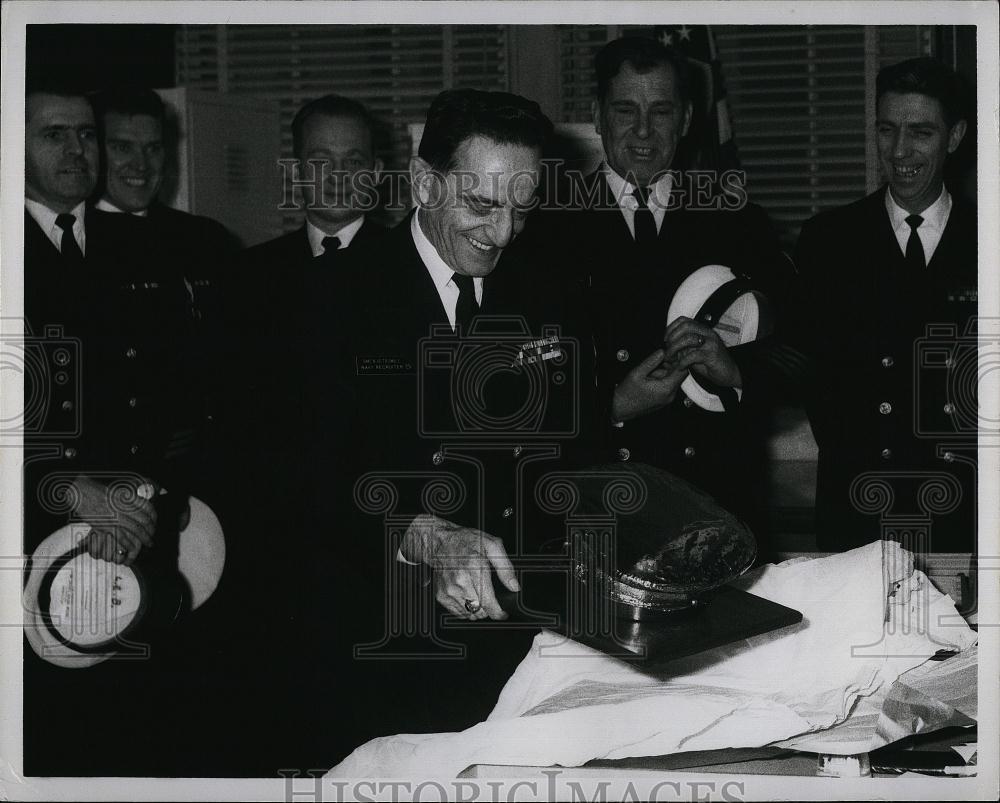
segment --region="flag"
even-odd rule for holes
[[[692,120],[688,135],[679,147],[675,164],[683,169],[698,169],[722,171],[739,168],[740,162],[733,135],[727,95],[710,25],[682,25],[656,26],[653,33],[660,43],[681,53],[688,60],[693,110]]]

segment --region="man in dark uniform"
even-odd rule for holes
[[[970,327],[977,310],[977,231],[975,210],[944,186],[945,162],[959,145],[967,129],[960,85],[951,70],[933,58],[920,58],[882,69],[877,78],[876,131],[880,164],[887,184],[861,201],[818,215],[804,225],[795,254],[804,292],[798,308],[809,315],[801,324],[803,347],[816,363],[810,416],[819,449],[816,515],[820,549],[847,549],[881,537],[903,538],[919,551],[969,551],[975,547],[977,393],[975,329]]]
[[[327,95],[303,105],[292,122],[293,148],[302,185],[315,177],[315,183],[303,187],[306,220],[299,229],[241,252],[233,261],[225,294],[225,325],[220,394],[224,399],[224,443],[234,471],[257,485],[253,495],[262,505],[272,498],[277,506],[275,525],[297,529],[288,517],[302,509],[288,497],[302,487],[300,473],[305,469],[300,456],[302,397],[305,378],[315,368],[307,363],[304,336],[311,311],[307,277],[312,270],[339,273],[348,249],[361,248],[377,240],[386,230],[368,217],[376,201],[374,189],[383,162],[375,156],[373,120],[360,102],[337,95]],[[246,496],[247,487],[236,490],[239,497]]]
[[[100,197],[95,205],[98,210],[130,214],[148,219],[162,238],[163,247],[171,252],[169,257],[183,272],[196,317],[207,325],[218,325],[220,284],[221,275],[236,245],[236,239],[216,220],[171,208],[159,200],[166,174],[167,156],[165,104],[152,89],[117,88],[98,93],[94,101],[99,123],[104,157],[104,179]]]
[[[193,387],[184,360],[190,357],[191,322],[182,280],[155,252],[155,243],[142,223],[86,208],[84,202],[97,180],[97,138],[91,106],[83,94],[58,91],[28,92],[26,114],[25,312],[35,335],[42,335],[47,327],[59,327],[66,338],[79,338],[87,368],[78,365],[81,398],[61,400],[58,411],[51,410],[41,429],[70,433],[70,427],[60,427],[55,412],[80,421],[60,456],[66,469],[78,469],[85,478],[88,469],[156,472],[150,478],[161,482],[165,475],[177,475],[176,483],[187,484],[166,457],[175,429],[190,422]],[[146,543],[146,528],[124,521],[117,534],[102,534],[104,557],[128,563],[134,560]],[[90,497],[84,480],[76,490],[82,499]],[[29,528],[29,536],[45,536]]]
[[[103,159],[102,182],[94,207],[100,211],[130,215],[148,222],[147,248],[166,264],[182,274],[195,327],[196,339],[194,362],[198,370],[198,390],[201,412],[198,429],[178,433],[178,446],[212,441],[220,389],[217,385],[222,319],[222,279],[237,245],[235,237],[220,223],[212,219],[172,208],[159,199],[167,173],[168,153],[166,107],[157,93],[150,89],[112,88],[95,94],[94,105],[98,120]],[[198,494],[209,497],[214,496],[207,477],[198,483]]]
[[[751,278],[753,286],[768,296],[778,296],[785,264],[764,211],[747,203],[741,188],[729,186],[726,192],[708,192],[673,167],[678,144],[688,131],[692,110],[684,57],[648,38],[624,38],[610,42],[596,56],[598,97],[593,103],[594,124],[603,141],[605,161],[596,172],[561,188],[531,221],[528,234],[555,269],[564,269],[585,286],[596,332],[598,389],[607,431],[608,459],[643,461],[668,470],[712,493],[721,503],[754,524],[763,445],[757,407],[760,397],[753,344],[727,349],[713,329],[682,317],[667,330],[667,310],[678,287],[696,268],[718,263]],[[702,410],[679,389],[689,370],[718,386],[735,388],[741,399],[735,410],[723,413]]]
[[[160,259],[142,221],[85,208],[97,181],[98,147],[94,115],[86,96],[70,87],[29,87],[26,100],[25,231],[25,311],[29,330],[42,354],[53,359],[47,373],[28,372],[25,389],[26,407],[41,411],[35,425],[25,435],[25,545],[27,553],[69,518],[94,525],[85,545],[94,558],[130,565],[142,560],[152,573],[167,566],[156,556],[170,557],[171,542],[185,517],[192,458],[191,450],[175,449],[178,432],[193,426],[195,389],[190,370],[192,323],[181,274]],[[159,738],[179,727],[190,727],[183,701],[188,686],[175,670],[193,657],[177,654],[167,640],[154,643],[149,661],[111,661],[86,669],[53,668],[25,648],[25,769],[31,774],[109,775],[118,773],[171,774],[171,752]],[[139,498],[124,510],[112,489],[123,482],[134,489],[145,482],[168,490],[172,505]],[[71,731],[86,722],[87,738],[64,740],[52,735]]]
[[[584,333],[586,317],[573,286],[563,286],[509,246],[522,229],[538,185],[541,148],[552,126],[534,102],[506,93],[454,90],[441,93],[431,106],[419,150],[409,166],[418,209],[376,245],[349,258],[341,275],[318,274],[314,297],[326,303],[313,320],[340,324],[319,360],[334,384],[317,390],[320,454],[336,454],[345,470],[337,480],[324,473],[320,496],[323,516],[314,536],[326,543],[325,590],[341,595],[317,607],[338,612],[339,635],[324,627],[327,650],[342,650],[339,665],[351,679],[335,683],[357,697],[364,712],[347,750],[372,735],[462,729],[486,717],[500,689],[528,648],[534,630],[489,627],[509,616],[499,598],[520,588],[511,560],[537,552],[539,542],[564,534],[538,517],[537,477],[571,463],[586,425],[591,346]],[[458,617],[463,628],[441,628],[442,613]],[[325,761],[339,759],[327,744]],[[333,502],[337,486],[347,497]],[[402,620],[426,626],[405,628]]]
[[[306,303],[303,297],[305,271],[317,268],[333,269],[347,248],[362,246],[378,238],[386,229],[370,219],[369,213],[375,208],[377,183],[383,164],[375,152],[373,121],[366,108],[358,101],[332,94],[311,101],[298,110],[292,122],[293,153],[297,162],[297,180],[302,188],[306,219],[300,228],[275,239],[250,248],[240,257],[233,280],[236,287],[233,314],[254,327],[279,334],[298,327]]]
[[[304,649],[319,632],[310,596],[315,591],[300,573],[311,572],[320,550],[311,528],[309,485],[317,467],[309,458],[311,434],[305,424],[306,392],[314,374],[328,369],[312,361],[308,332],[314,322],[324,329],[334,321],[314,321],[309,276],[313,272],[331,275],[330,291],[340,293],[346,257],[383,237],[385,229],[370,219],[381,162],[375,154],[372,118],[360,102],[330,94],[303,105],[292,122],[292,137],[305,213],[303,225],[294,231],[236,254],[225,283],[223,349],[217,381],[220,386],[218,470],[228,528],[238,535],[227,554],[226,603],[231,610],[230,630],[255,646],[248,696],[261,702],[261,713],[245,748],[264,773],[272,774],[281,766],[301,766],[293,746],[312,732],[298,719],[294,700],[305,691],[304,678],[321,669],[304,661]],[[340,454],[330,453],[321,458],[327,463],[343,460]],[[246,662],[246,654],[236,656],[236,663]]]

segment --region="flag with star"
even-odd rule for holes
[[[688,59],[693,109],[691,126],[688,134],[678,150],[677,159],[678,166],[685,168],[724,170],[738,168],[740,164],[732,129],[728,103],[721,67],[710,25],[658,25],[653,34],[664,45],[680,52]]]

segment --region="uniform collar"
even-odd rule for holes
[[[59,214],[40,202],[25,198],[25,208],[42,230],[47,233],[56,228],[56,220]],[[75,217],[74,229],[84,226],[85,202],[81,202],[69,212]]]
[[[44,204],[25,197],[25,208],[47,238],[58,251],[62,252],[63,230],[57,226],[56,221],[60,213],[55,212]],[[75,219],[72,230],[74,238],[79,246],[82,253],[86,256],[87,250],[87,242],[85,221],[86,203],[82,201],[69,212]]]
[[[948,219],[952,205],[952,199],[946,187],[942,186],[942,190],[936,201],[919,214],[924,219],[920,226],[921,229],[943,231]],[[911,213],[899,206],[892,196],[891,189],[887,187],[885,194],[885,205],[893,230],[897,231],[905,229],[908,234],[910,229],[905,220]]]
[[[113,213],[125,214],[125,211],[105,198],[101,197],[94,206],[98,210]],[[134,216],[139,217],[148,217],[148,208],[129,213]]]
[[[634,195],[636,187],[618,174],[605,161],[600,169],[616,201],[620,207],[633,211],[637,208],[638,202]],[[668,209],[673,180],[673,174],[668,171],[661,176],[651,187],[650,198],[654,200],[653,206],[662,209]]]
[[[450,282],[455,272],[440,256],[436,249],[423,232],[419,223],[420,209],[418,208],[411,219],[410,228],[412,237],[419,256],[439,291]]]
[[[340,240],[339,250],[347,248],[363,225],[365,216],[361,215],[332,234],[328,234],[307,220],[306,225],[307,236],[310,248],[314,256],[318,256],[325,252],[322,243],[324,238],[333,236]]]

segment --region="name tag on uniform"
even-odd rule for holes
[[[389,355],[371,355],[367,356],[357,356],[356,361],[356,368],[358,375],[402,375],[415,373],[412,362],[399,356]]]
[[[539,362],[562,356],[562,352],[557,335],[530,341],[520,346],[519,351],[512,364],[518,366]]]

